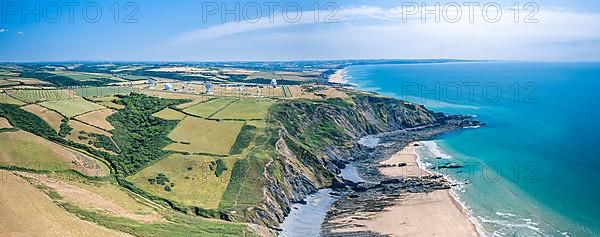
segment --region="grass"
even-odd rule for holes
[[[184,112],[201,117],[208,118],[215,113],[221,109],[222,109],[233,102],[235,102],[233,100],[219,99],[213,99],[198,104],[190,107],[184,110]]]
[[[271,159],[272,154],[266,151],[257,151],[248,157],[237,161],[236,162],[233,168],[231,178],[224,194],[219,209],[228,211],[244,209],[255,206],[262,200],[263,196],[262,190],[266,186],[267,181],[263,174],[265,166]]]
[[[243,150],[247,148],[253,140],[256,134],[257,127],[256,126],[245,124],[242,128],[235,142],[230,151],[230,154],[240,154],[244,151]]]
[[[76,170],[83,174],[94,176],[105,176],[108,172],[108,167],[96,160],[81,153],[73,151],[34,135],[24,131],[17,131],[15,132],[8,132],[0,133],[0,144],[4,144],[0,148],[0,160],[3,166],[11,166],[34,170],[56,171],[65,170]]]
[[[78,81],[100,81],[102,80],[114,78],[114,76],[109,74],[99,73],[95,73],[64,71],[50,71],[50,73],[70,78],[70,79]]]
[[[21,83],[14,81],[0,79],[0,86],[6,87],[9,86],[19,85]]]
[[[41,106],[54,110],[69,118],[95,110],[98,110],[104,108],[103,106],[90,102],[81,98],[70,99],[53,101],[48,101],[40,103]]]
[[[13,78],[8,78],[5,80],[15,82],[18,84],[29,85],[41,85],[39,84],[47,85],[51,85],[51,83],[46,82],[33,78],[15,77],[11,77]]]
[[[129,81],[142,80],[147,80],[151,78],[147,76],[128,75],[123,75],[119,74],[121,75],[116,75],[119,77]],[[140,68],[141,70],[141,67]]]
[[[170,121],[157,118],[151,115],[165,108],[179,104],[189,102],[189,100],[179,100],[161,99],[140,94],[133,93],[130,95],[114,101],[119,104],[126,106],[109,117],[108,120],[115,128],[112,132],[113,136],[113,140],[117,143],[121,151],[118,156],[112,158],[110,162],[116,167],[117,173],[121,173],[127,175],[135,173],[149,164],[161,159],[171,152],[162,149],[173,142],[168,137],[169,133],[177,126],[177,121]]]
[[[22,131],[17,131],[15,132],[8,132],[0,133],[0,144],[4,144],[0,148],[0,154],[3,154],[0,160],[2,162],[2,166],[13,166],[27,169],[56,171],[61,170],[69,170],[69,163],[62,157],[68,155],[69,151],[55,144],[29,133]]]
[[[59,100],[73,98],[74,96],[73,92],[66,90],[14,90],[6,92],[17,99],[28,103],[32,103],[36,102],[54,100]]]
[[[180,143],[169,144],[165,149],[175,151],[195,153],[205,153],[227,155],[234,143],[243,125],[243,122],[233,121],[217,121],[201,119],[193,117],[187,117],[177,125],[177,127],[169,134],[169,138]]]
[[[114,216],[118,216],[145,222],[152,222],[160,219],[160,215],[150,206],[151,204],[142,199],[137,196],[131,194],[125,189],[106,179],[89,179],[82,176],[66,172],[59,172],[61,173],[35,174],[21,173],[21,175],[29,178],[32,183],[38,183],[46,186],[47,191],[51,191],[59,195],[61,200],[75,204],[87,210]]]
[[[3,177],[3,185],[0,185],[0,219],[2,221],[2,236],[9,236],[15,234],[18,236],[46,236],[50,235],[63,236],[120,236],[117,231],[106,229],[89,222],[83,221],[65,211],[58,206],[42,192],[41,192],[25,180],[8,171],[0,170],[0,176]]]
[[[56,112],[43,107],[36,104],[31,104],[26,106],[22,107],[22,109],[28,112],[32,113],[36,115],[42,119],[47,123],[57,132],[59,131],[61,123],[63,116]]]
[[[167,120],[182,120],[184,119],[186,115],[178,111],[174,110],[170,108],[167,108],[153,114],[154,117],[156,117]]]
[[[293,95],[291,91],[289,86],[282,86],[283,92],[285,97],[293,97]]]
[[[26,104],[25,103],[12,97],[5,93],[0,93],[0,103],[5,104],[22,105]]]
[[[103,129],[106,130],[111,130],[115,128],[107,121],[107,117],[108,117],[114,113],[115,111],[111,109],[101,109],[103,110],[98,110],[83,114],[76,117],[75,116],[76,119]]]
[[[211,162],[217,161],[219,158],[207,156],[189,156],[178,154],[173,154],[142,170],[126,179],[141,189],[153,195],[180,203],[189,206],[194,206],[206,209],[217,209],[229,182],[231,172],[224,169],[218,178],[215,173],[216,166],[211,168]],[[170,179],[168,183],[161,185],[156,183],[152,184],[147,179],[155,178],[160,172]],[[225,168],[231,170],[236,159],[233,157],[220,158]],[[164,186],[174,182],[174,185],[170,191],[166,191]]]
[[[145,224],[125,218],[119,217],[112,217],[103,215],[93,212],[86,211],[74,205],[64,204],[63,208],[85,220],[91,221],[107,227],[111,229],[119,230],[136,236],[145,237],[167,236],[172,237],[186,237],[190,236],[217,237],[256,236],[245,224],[241,224],[200,218],[173,213],[172,215],[168,216],[166,221],[149,224]]]
[[[229,184],[221,202],[220,209],[226,211],[242,211],[259,204],[263,197],[263,188],[267,185],[267,180],[263,174],[266,164],[270,162],[273,158],[277,156],[274,146],[277,138],[276,131],[270,130],[265,121],[249,121],[245,125],[255,127],[252,129],[253,136],[250,140],[249,144],[240,155],[245,158],[237,160],[232,170],[232,175]]]
[[[112,134],[105,131],[89,125],[83,123],[75,120],[69,120],[68,125],[73,129],[67,137],[67,139],[80,144],[87,145],[96,149],[103,151],[108,152],[108,150],[96,147],[89,143],[97,140],[87,134],[91,134],[89,133],[100,134],[111,138]]]
[[[126,87],[88,87],[84,88],[80,88],[75,90],[75,92],[78,96],[87,97],[97,97],[110,96],[118,94],[128,94],[135,91],[135,89],[134,88]]]
[[[242,99],[237,101],[216,113],[212,118],[217,119],[238,119],[243,120],[260,119],[264,119],[264,118],[270,106],[276,101],[268,99]]]
[[[0,129],[10,128],[14,128],[13,127],[7,119],[3,117],[0,117]]]

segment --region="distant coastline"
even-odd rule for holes
[[[345,68],[341,69],[337,69],[335,73],[330,75],[328,78],[328,82],[333,83],[342,84],[346,84],[349,82],[347,78],[347,73]]]

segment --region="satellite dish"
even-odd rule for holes
[[[173,85],[170,83],[166,83],[164,86],[164,90],[168,90],[169,91],[173,90]]]
[[[211,94],[212,92],[213,87],[212,83],[208,82],[205,85],[205,94]]]
[[[277,86],[277,82],[276,79],[272,79],[270,85],[274,88],[278,87]]]

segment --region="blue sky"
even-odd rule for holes
[[[180,0],[166,1],[158,0],[136,1],[82,1],[73,8],[73,22],[69,21],[69,8],[65,3],[74,1],[22,1],[2,0],[0,6],[0,61],[52,61],[77,60],[164,61],[258,60],[339,59],[362,58],[439,58],[580,61],[600,61],[600,0],[550,0],[536,3],[539,9],[534,18],[539,23],[522,23],[529,11],[520,10],[519,23],[514,22],[514,11],[509,10],[515,1],[497,1],[502,10],[502,16],[497,23],[486,22],[481,15],[483,5],[491,1],[480,2],[480,6],[474,8],[474,22],[468,22],[466,6],[461,8],[463,16],[459,22],[436,21],[430,14],[423,24],[420,13],[411,14],[401,6],[412,2],[383,0],[375,1],[348,0],[332,1],[315,0],[301,1],[283,1],[274,7],[275,12],[270,16],[267,4],[274,1],[202,1]],[[221,20],[222,7],[235,8],[236,2],[241,6],[236,17],[245,18],[236,23],[232,14],[228,15],[225,24]],[[329,1],[336,11],[328,24],[323,22],[333,8],[323,9]],[[203,16],[203,8],[217,5],[216,14]],[[124,18],[136,8],[138,12],[131,18],[138,21],[126,23]],[[259,5],[262,12],[262,18],[257,18],[253,7]],[[316,23],[314,8],[316,2],[321,9]],[[95,7],[100,7],[102,14],[95,23]],[[292,23],[296,10],[300,8],[302,16]],[[428,6],[433,8],[436,1],[423,1]],[[83,17],[84,7],[87,6],[88,19]],[[114,8],[120,8],[116,23]],[[461,5],[471,0],[454,2]],[[284,18],[282,12],[288,12],[288,19]],[[448,8],[450,12],[456,13],[456,8]],[[243,14],[244,5],[249,13]],[[282,9],[287,3],[288,11]],[[135,3],[126,8],[128,2]],[[520,7],[529,1],[522,1]],[[443,6],[449,2],[441,2]]]

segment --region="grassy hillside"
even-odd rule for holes
[[[3,177],[3,185],[0,185],[0,219],[0,229],[4,233],[18,233],[23,236],[128,236],[120,232],[102,227],[89,222],[83,221],[65,211],[56,205],[43,193],[31,185],[25,180],[8,171],[0,170],[0,176]]]
[[[165,149],[176,151],[194,153],[208,153],[212,154],[225,155],[229,154],[231,148],[234,143],[243,124],[243,122],[237,121],[220,121],[208,120],[192,117],[187,117],[177,125],[177,127],[169,134],[169,138],[179,143],[169,144]]]
[[[184,205],[191,206],[195,206],[206,209],[217,209],[224,192],[228,185],[232,167],[237,159],[233,157],[222,158],[206,156],[190,156],[174,154],[146,168],[132,176],[128,177],[128,180],[145,191],[157,196],[175,201]],[[217,177],[217,160],[224,164],[225,168]],[[160,174],[164,175],[162,179]]]
[[[86,155],[66,148],[58,144],[53,143],[35,135],[24,131],[16,131],[14,132],[4,132],[0,133],[0,144],[4,144],[0,148],[0,166],[9,166],[34,170],[55,171],[74,170],[86,175],[93,176],[106,176],[109,172],[108,168],[102,163]]]

